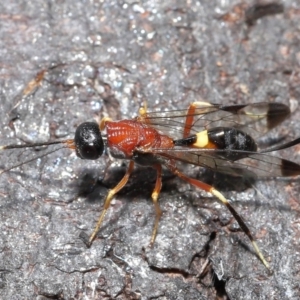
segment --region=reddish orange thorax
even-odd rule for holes
[[[126,158],[131,158],[135,149],[141,148],[145,149],[158,148],[173,148],[173,140],[169,137],[165,135],[160,134],[158,131],[144,123],[139,122],[135,120],[122,120],[120,121],[109,121],[105,122],[105,126],[107,131],[107,144],[109,148],[122,152]]]

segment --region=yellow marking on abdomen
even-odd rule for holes
[[[203,131],[196,134],[196,142],[192,144],[192,147],[199,148],[214,149],[218,148],[216,144],[215,144],[209,140],[208,131],[206,130]]]
[[[208,133],[207,130],[204,130],[204,131],[197,133],[196,136],[197,137],[196,141],[193,145],[193,147],[201,148],[205,148],[209,143]]]

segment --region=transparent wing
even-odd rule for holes
[[[256,153],[244,151],[230,150],[230,153],[226,150],[204,149],[194,149],[182,147],[167,150],[165,149],[151,149],[151,153],[158,157],[171,159],[207,168],[222,173],[241,177],[250,172],[254,174],[258,177],[286,177],[300,175],[300,165],[290,161],[262,153]],[[231,160],[228,159],[228,155],[230,155]]]
[[[230,127],[237,128],[249,134],[254,138],[261,136],[268,131],[276,126],[287,118],[290,114],[290,109],[286,105],[279,103],[268,103],[262,102],[260,103],[256,103],[244,105],[236,105],[224,106],[217,104],[213,104],[209,103],[198,106],[191,115],[188,109],[162,112],[150,112],[142,116],[142,121],[150,125],[161,132],[170,136],[175,139],[179,139],[183,137],[183,132],[185,123],[188,116],[194,117],[192,123],[189,127],[192,135],[206,129],[217,127]]]

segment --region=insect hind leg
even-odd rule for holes
[[[183,137],[184,139],[188,137],[193,126],[195,111],[196,113],[197,108],[202,107],[211,107],[212,105],[211,103],[203,101],[198,101],[191,103],[188,108],[184,126]]]
[[[172,166],[167,166],[175,175],[192,185],[205,191],[210,193],[215,196],[218,200],[222,202],[222,204],[226,206],[233,216],[238,223],[240,227],[248,237],[250,240],[257,255],[261,261],[264,265],[269,271],[271,274],[271,270],[269,265],[262,253],[255,240],[249,228],[238,213],[224,196],[222,193],[217,190],[212,186],[193,178],[191,178],[180,172],[176,167]]]

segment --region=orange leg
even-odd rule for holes
[[[212,194],[213,195],[225,205],[229,210],[238,223],[241,228],[248,237],[250,240],[254,248],[257,255],[262,262],[269,271],[270,271],[270,267],[268,263],[264,257],[255,240],[250,230],[241,217],[237,212],[231,205],[228,200],[224,197],[222,193],[221,193],[213,187],[207,184],[195,179],[189,177],[179,171],[176,167],[172,166],[168,166],[171,171],[176,175],[185,181],[194,186]]]
[[[213,106],[210,103],[202,101],[199,101],[191,103],[188,109],[184,127],[183,139],[189,137],[191,129],[192,129],[193,125],[194,117],[197,109],[200,109],[200,106],[205,112],[205,107],[208,107]]]
[[[139,110],[139,114],[141,118],[146,117],[147,113],[147,103],[148,102],[144,101],[143,105]]]
[[[108,121],[112,121],[112,119],[108,117],[106,117],[102,118],[102,119],[99,126],[100,130],[103,131],[105,127],[105,123]]]
[[[127,183],[130,176],[133,170],[134,166],[134,162],[132,161],[130,161],[129,166],[124,176],[120,182],[114,188],[110,190],[105,200],[104,207],[99,219],[93,232],[90,237],[88,242],[89,246],[91,245],[97,234],[100,228],[105,215],[110,205],[111,201],[115,194],[119,192],[125,185]]]
[[[149,120],[147,118],[147,103],[145,100],[142,107],[140,107],[139,112],[139,116],[135,119],[139,122],[145,123],[145,124],[149,123]]]
[[[154,165],[156,166],[152,166],[157,170],[157,175],[155,187],[153,191],[151,196],[152,198],[155,210],[155,214],[156,214],[154,226],[151,238],[150,245],[151,246],[153,245],[157,234],[158,225],[162,212],[159,205],[158,201],[158,197],[161,190],[162,184],[162,176],[161,178],[162,173],[162,169],[161,165]]]

